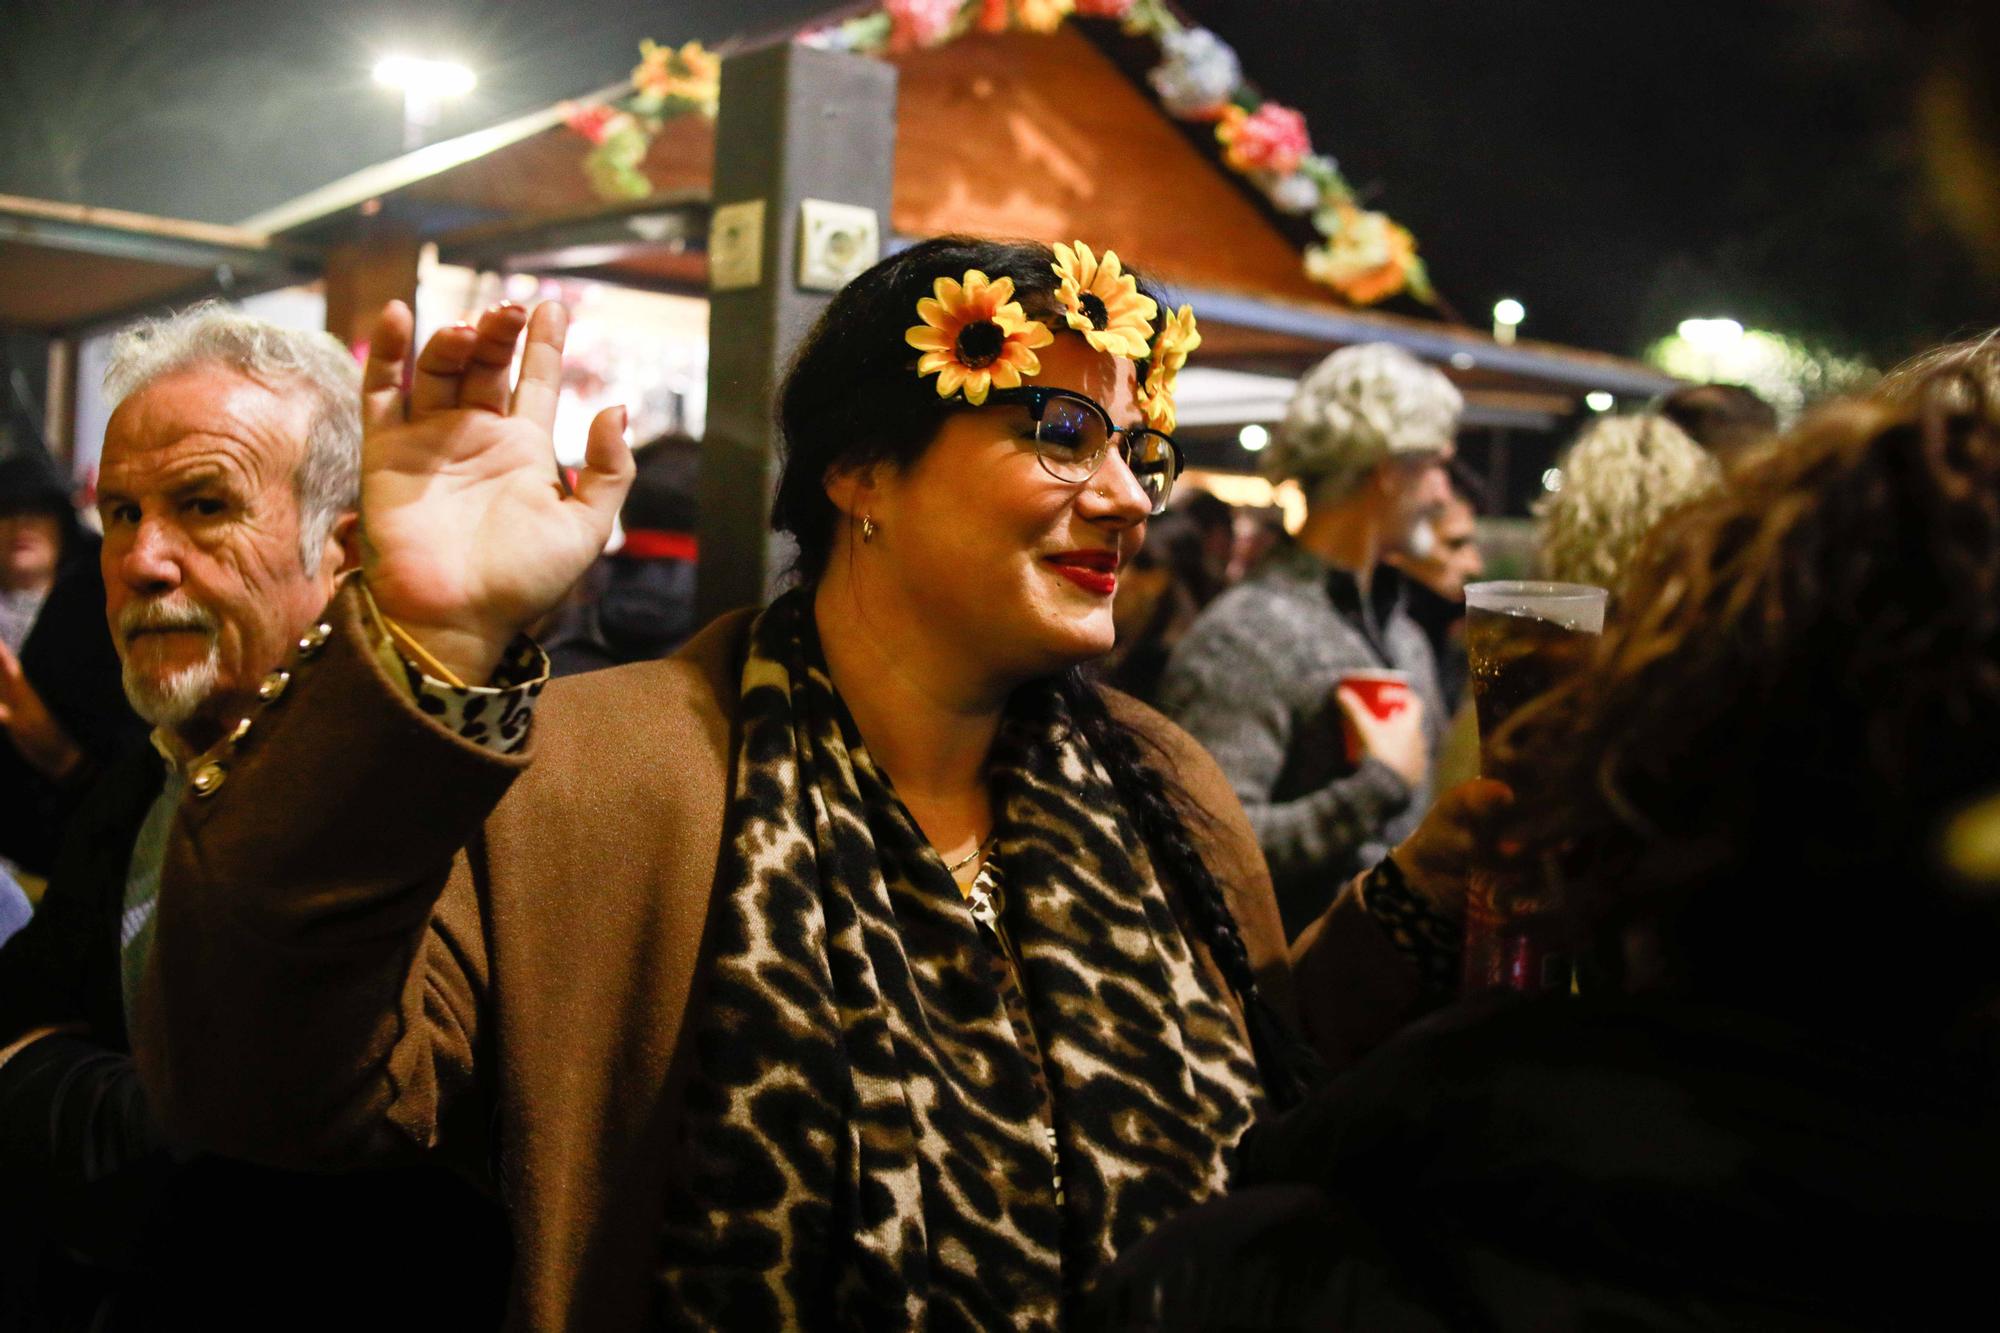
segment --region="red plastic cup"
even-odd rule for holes
[[[1339,688],[1350,689],[1357,695],[1364,708],[1375,718],[1386,721],[1410,706],[1412,696],[1409,673],[1386,669],[1362,669],[1347,672],[1339,682]],[[1343,715],[1343,729],[1347,759],[1350,764],[1359,764],[1362,758],[1359,737]]]

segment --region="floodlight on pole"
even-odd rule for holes
[[[1492,311],[1493,323],[1493,337],[1502,344],[1512,344],[1515,340],[1516,331],[1525,318],[1525,308],[1521,302],[1512,298],[1504,298],[1495,303]]]
[[[406,151],[420,147],[429,131],[437,126],[444,101],[469,94],[477,85],[476,74],[469,68],[456,62],[426,59],[404,55],[393,55],[378,61],[372,73],[378,85],[400,93],[403,101],[403,146]]]

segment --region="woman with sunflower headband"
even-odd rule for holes
[[[1111,647],[1116,578],[1178,474],[1173,380],[1200,339],[1190,311],[1166,312],[1110,251],[944,237],[883,260],[836,296],[800,351],[778,406],[787,453],[773,523],[798,541],[797,586],[763,609],[725,616],[672,658],[539,685],[536,649],[519,636],[601,548],[632,468],[616,411],[599,418],[573,495],[547,484],[564,312],[503,307],[430,339],[402,395],[411,317],[392,305],[375,331],[366,386],[365,559],[174,836],[142,1043],[168,1119],[186,1138],[248,1156],[326,1166],[421,1148],[495,1175],[516,1222],[513,1324],[526,1327],[776,1328],[1054,1327],[1118,1250],[1223,1186],[1229,1154],[1260,1107],[1298,1098],[1313,1062],[1290,1017],[1335,1061],[1394,1026],[1421,983],[1379,918],[1343,897],[1288,965],[1268,876],[1240,806],[1210,759],[1159,715],[1090,684],[1079,669]],[[525,327],[520,383],[506,369]]]

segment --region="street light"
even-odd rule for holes
[[[403,101],[403,149],[409,151],[421,146],[428,132],[437,126],[444,101],[470,93],[478,84],[472,69],[454,62],[395,55],[380,60],[374,67],[373,76],[377,84],[400,93]]]
[[[1682,320],[1677,327],[1678,336],[1701,357],[1704,377],[1711,379],[1729,379],[1738,374],[1738,352],[1745,347],[1745,328],[1736,319],[1724,318],[1691,318]]]
[[[1680,337],[1698,350],[1711,354],[1727,351],[1741,341],[1745,331],[1742,323],[1730,318],[1691,318],[1680,321],[1677,330]]]
[[[1258,452],[1267,447],[1270,437],[1268,429],[1260,424],[1253,423],[1243,426],[1239,432],[1239,444],[1245,451]]]
[[[1492,311],[1493,323],[1493,337],[1502,344],[1512,344],[1515,340],[1516,330],[1525,319],[1525,308],[1521,302],[1512,298],[1505,298],[1495,303]]]

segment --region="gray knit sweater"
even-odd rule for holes
[[[1249,579],[1210,604],[1175,648],[1161,687],[1161,708],[1211,751],[1245,806],[1269,862],[1288,934],[1296,935],[1330,903],[1340,887],[1412,831],[1431,801],[1430,779],[1413,790],[1387,766],[1370,757],[1357,766],[1347,763],[1335,688],[1348,670],[1386,667],[1409,672],[1424,706],[1424,725],[1433,762],[1445,719],[1432,653],[1423,633],[1403,610],[1403,578],[1389,566],[1378,567],[1367,588],[1293,544],[1274,553]]]

